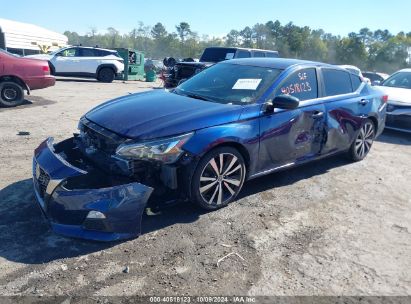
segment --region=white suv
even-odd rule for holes
[[[35,55],[25,56],[27,57],[48,60],[50,66],[51,74],[58,76],[85,77],[95,78],[100,81],[109,83],[113,81],[115,77],[121,75],[124,71],[124,62],[117,52],[113,50],[78,46],[73,46],[60,49],[59,50],[48,54]]]

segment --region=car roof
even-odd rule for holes
[[[78,48],[87,49],[100,50],[112,52],[116,52],[116,50],[107,49],[96,47],[79,46],[67,46],[69,47],[65,47],[64,49],[71,48]]]
[[[410,73],[411,72],[411,68],[405,68],[407,69],[402,69],[396,72],[406,72]]]
[[[323,66],[330,67],[335,69],[344,70],[337,66],[324,63],[296,59],[280,58],[245,58],[243,59],[233,59],[221,62],[221,63],[228,64],[248,65],[252,66],[272,68],[282,69],[286,69],[292,66],[301,65],[319,66]]]
[[[362,71],[357,67],[352,65],[339,65],[339,67],[346,69],[353,69],[358,71]]]
[[[253,48],[234,47],[225,47],[215,46],[213,47],[208,47],[205,49],[233,49],[238,50],[255,51],[260,51],[267,52],[278,53],[278,51],[274,50],[259,49]]]

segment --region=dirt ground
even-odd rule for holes
[[[51,232],[34,200],[31,178],[31,161],[33,150],[49,135],[61,140],[75,132],[78,120],[83,113],[105,100],[132,92],[151,89],[153,84],[138,82],[103,84],[92,81],[66,79],[58,81],[55,87],[32,92],[25,105],[11,109],[0,109],[0,295],[251,295],[411,295],[411,135],[387,131],[378,139],[366,160],[358,163],[351,163],[339,156],[257,179],[247,183],[237,202],[224,209],[209,213],[203,212],[188,203],[173,205],[163,209],[160,214],[145,217],[143,223],[144,234],[136,239],[119,243],[104,244],[61,237]],[[217,268],[217,261],[230,253],[235,253],[220,262]],[[30,135],[17,135],[25,130]]]

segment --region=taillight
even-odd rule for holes
[[[388,95],[384,95],[384,97],[383,95],[381,99],[383,103],[387,103],[388,99]]]
[[[43,73],[44,72],[50,72],[50,70],[49,66],[42,66]]]

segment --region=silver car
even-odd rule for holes
[[[382,90],[388,97],[386,128],[407,132],[411,132],[411,69],[403,69],[393,74],[381,84],[378,88]]]

